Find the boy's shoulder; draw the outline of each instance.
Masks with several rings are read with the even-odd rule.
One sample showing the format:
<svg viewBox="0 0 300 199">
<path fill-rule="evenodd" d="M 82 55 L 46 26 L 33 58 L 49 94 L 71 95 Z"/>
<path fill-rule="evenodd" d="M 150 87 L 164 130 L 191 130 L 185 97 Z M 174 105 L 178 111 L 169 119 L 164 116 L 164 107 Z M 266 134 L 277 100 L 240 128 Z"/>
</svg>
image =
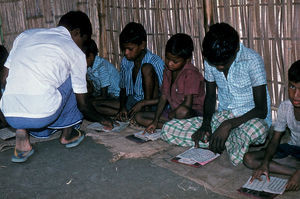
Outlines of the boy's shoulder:
<svg viewBox="0 0 300 199">
<path fill-rule="evenodd" d="M 293 107 L 293 105 L 289 99 L 287 100 L 285 100 L 280 103 L 279 107 L 284 108 L 282 109 L 286 109 L 290 107 Z"/>
</svg>

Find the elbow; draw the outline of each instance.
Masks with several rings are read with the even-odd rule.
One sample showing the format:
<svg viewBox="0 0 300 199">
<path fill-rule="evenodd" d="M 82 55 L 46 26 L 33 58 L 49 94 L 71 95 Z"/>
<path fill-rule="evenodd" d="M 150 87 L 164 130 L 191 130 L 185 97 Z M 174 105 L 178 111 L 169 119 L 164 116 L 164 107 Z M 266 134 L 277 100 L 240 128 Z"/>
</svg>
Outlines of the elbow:
<svg viewBox="0 0 300 199">
<path fill-rule="evenodd" d="M 268 113 L 268 109 L 266 105 L 265 107 L 258 110 L 258 118 L 263 119 L 265 119 L 266 118 Z"/>
</svg>

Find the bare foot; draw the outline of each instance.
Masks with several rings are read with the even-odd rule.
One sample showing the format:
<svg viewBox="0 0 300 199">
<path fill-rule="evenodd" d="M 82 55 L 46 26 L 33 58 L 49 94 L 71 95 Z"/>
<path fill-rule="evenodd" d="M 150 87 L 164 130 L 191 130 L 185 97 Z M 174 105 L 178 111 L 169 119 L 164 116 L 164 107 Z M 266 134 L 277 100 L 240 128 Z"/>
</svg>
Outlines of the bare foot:
<svg viewBox="0 0 300 199">
<path fill-rule="evenodd" d="M 300 188 L 300 170 L 297 170 L 290 178 L 287 184 L 286 189 L 288 191 L 298 191 Z"/>
<path fill-rule="evenodd" d="M 63 131 L 62 135 L 60 139 L 61 144 L 67 144 L 72 142 L 78 139 L 78 136 L 81 136 L 79 132 L 76 130 L 70 127 L 66 129 L 63 129 Z"/>
</svg>

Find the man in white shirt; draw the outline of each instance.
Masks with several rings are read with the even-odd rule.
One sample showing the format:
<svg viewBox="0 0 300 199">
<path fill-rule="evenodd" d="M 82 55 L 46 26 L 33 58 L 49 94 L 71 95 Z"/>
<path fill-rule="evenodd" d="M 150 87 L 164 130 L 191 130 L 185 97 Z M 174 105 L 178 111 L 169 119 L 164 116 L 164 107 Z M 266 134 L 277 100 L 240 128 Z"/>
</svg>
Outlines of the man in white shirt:
<svg viewBox="0 0 300 199">
<path fill-rule="evenodd" d="M 58 129 L 62 129 L 62 135 L 59 141 L 68 148 L 75 147 L 83 140 L 84 136 L 78 129 L 83 117 L 92 121 L 96 121 L 101 123 L 109 128 L 113 127 L 112 121 L 97 113 L 91 105 L 87 103 L 86 98 L 87 89 L 86 84 L 86 71 L 87 69 L 85 55 L 81 49 L 84 43 L 91 39 L 92 29 L 90 21 L 87 15 L 80 11 L 72 11 L 62 16 L 57 27 L 48 29 L 34 29 L 28 30 L 20 34 L 14 41 L 13 47 L 5 64 L 4 71 L 6 82 L 5 90 L 2 98 L 0 102 L 0 107 L 7 121 L 12 127 L 16 129 L 16 145 L 12 161 L 15 162 L 25 162 L 34 152 L 29 140 L 29 133 L 34 136 L 39 137 L 47 137 Z"/>
</svg>

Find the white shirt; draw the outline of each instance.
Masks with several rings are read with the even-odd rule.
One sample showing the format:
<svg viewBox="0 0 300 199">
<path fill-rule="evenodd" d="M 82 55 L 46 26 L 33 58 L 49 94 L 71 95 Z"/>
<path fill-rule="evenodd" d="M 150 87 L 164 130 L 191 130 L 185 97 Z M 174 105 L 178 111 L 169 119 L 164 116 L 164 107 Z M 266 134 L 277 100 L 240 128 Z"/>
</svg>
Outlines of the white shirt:
<svg viewBox="0 0 300 199">
<path fill-rule="evenodd" d="M 289 101 L 291 100 L 286 100 L 281 103 L 277 112 L 277 120 L 274 126 L 274 130 L 278 132 L 285 132 L 287 127 L 290 129 L 291 133 L 290 142 L 289 140 L 288 144 L 298 146 L 300 147 L 300 121 L 298 121 L 295 119 L 294 110 L 293 104 Z"/>
<path fill-rule="evenodd" d="M 5 65 L 9 69 L 9 73 L 4 93 L 0 103 L 0 107 L 6 117 L 15 117 L 42 118 L 54 114 L 61 104 L 61 96 L 57 88 L 64 83 L 67 78 L 71 75 L 72 87 L 75 93 L 87 93 L 86 82 L 86 75 L 87 67 L 85 55 L 72 39 L 70 33 L 65 27 L 59 26 L 59 27 L 48 29 L 34 29 L 28 30 L 20 34 L 15 40 L 11 51 Z"/>
</svg>

